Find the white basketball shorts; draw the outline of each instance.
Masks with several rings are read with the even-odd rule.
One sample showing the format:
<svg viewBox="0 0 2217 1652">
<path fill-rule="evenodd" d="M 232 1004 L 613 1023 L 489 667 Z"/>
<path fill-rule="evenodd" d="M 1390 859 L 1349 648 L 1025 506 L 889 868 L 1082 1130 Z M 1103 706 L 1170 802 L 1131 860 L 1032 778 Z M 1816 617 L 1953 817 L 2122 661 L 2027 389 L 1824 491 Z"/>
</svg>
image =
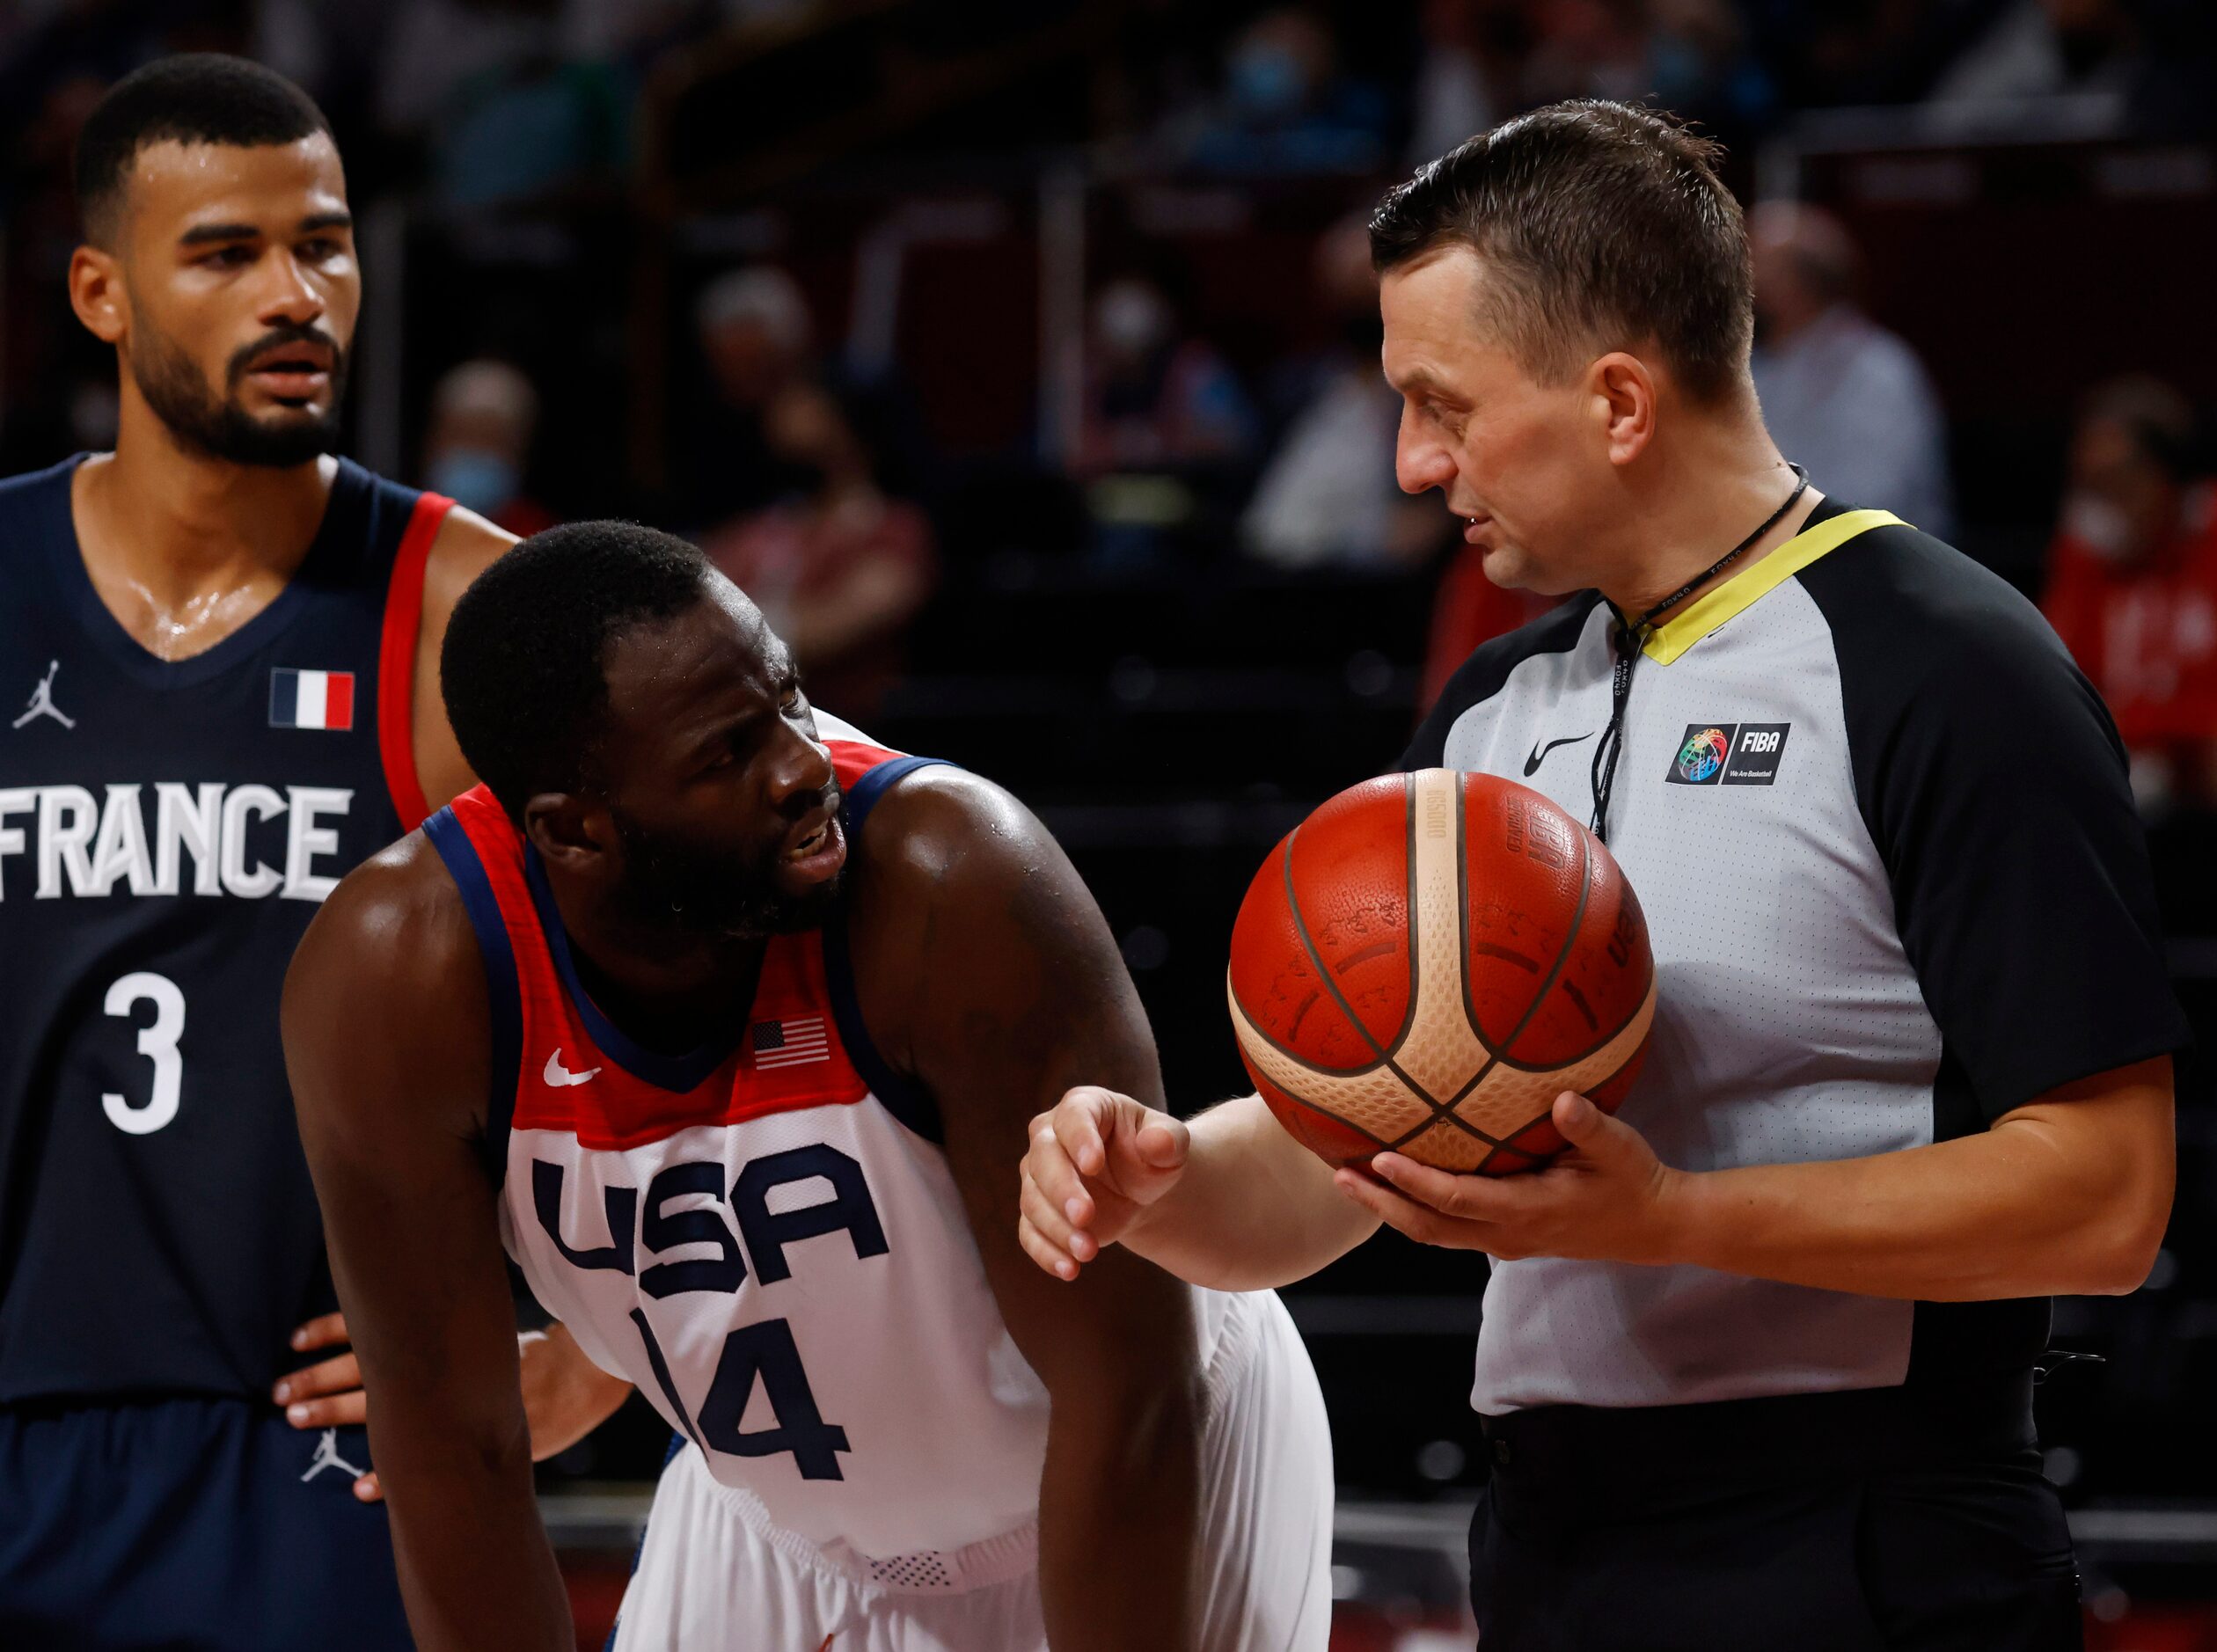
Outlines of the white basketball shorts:
<svg viewBox="0 0 2217 1652">
<path fill-rule="evenodd" d="M 1032 1527 L 978 1545 L 925 1568 L 836 1557 L 765 1520 L 758 1502 L 713 1480 L 698 1450 L 684 1448 L 662 1474 L 636 1571 L 623 1601 L 613 1646 L 622 1652 L 1047 1652 Z M 1329 1570 L 1334 1493 L 1328 1426 L 1315 1375 L 1290 1317 L 1273 1292 L 1247 1295 L 1229 1317 L 1209 1371 L 1210 1414 L 1203 1441 L 1202 1645 L 1209 1652 L 1325 1652 L 1331 1622 Z"/>
</svg>

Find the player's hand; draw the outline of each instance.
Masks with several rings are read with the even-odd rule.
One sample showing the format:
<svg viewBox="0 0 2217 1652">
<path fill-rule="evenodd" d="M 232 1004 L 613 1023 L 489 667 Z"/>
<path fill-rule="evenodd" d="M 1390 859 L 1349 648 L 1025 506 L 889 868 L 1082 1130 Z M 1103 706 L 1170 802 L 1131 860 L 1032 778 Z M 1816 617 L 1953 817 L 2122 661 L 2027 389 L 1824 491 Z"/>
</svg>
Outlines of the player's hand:
<svg viewBox="0 0 2217 1652">
<path fill-rule="evenodd" d="M 1034 1117 L 1029 1127 L 1031 1144 L 1022 1165 L 1019 1239 L 1024 1249 L 1042 1268 L 1065 1280 L 1075 1280 L 1081 1267 L 1125 1234 L 1146 1208 L 1169 1190 L 1184 1169 L 1190 1138 L 1184 1122 L 1126 1096 L 1096 1086 L 1079 1086 L 1068 1091 L 1054 1108 Z"/>
<path fill-rule="evenodd" d="M 602 1371 L 579 1348 L 567 1327 L 557 1322 L 545 1332 L 532 1331 L 519 1334 L 521 1385 L 534 1461 L 544 1460 L 563 1451 L 591 1432 L 622 1404 L 632 1391 L 632 1384 Z"/>
<path fill-rule="evenodd" d="M 366 1421 L 366 1399 L 357 1358 L 350 1349 L 289 1374 L 274 1385 L 273 1398 L 284 1409 L 288 1423 L 303 1430 L 363 1424 Z M 306 1321 L 291 1334 L 290 1345 L 296 1353 L 348 1347 L 349 1339 L 342 1313 L 333 1312 Z M 375 1473 L 362 1474 L 354 1483 L 354 1494 L 360 1501 L 377 1502 L 382 1495 Z"/>
<path fill-rule="evenodd" d="M 1343 1194 L 1413 1239 L 1438 1246 L 1480 1250 L 1504 1261 L 1546 1255 L 1650 1264 L 1671 1261 L 1687 1173 L 1663 1165 L 1640 1132 L 1572 1092 L 1557 1097 L 1552 1117 L 1572 1149 L 1543 1171 L 1503 1177 L 1457 1174 L 1431 1168 L 1396 1153 L 1380 1153 L 1370 1161 L 1374 1179 L 1350 1167 L 1337 1171 L 1335 1181 Z"/>
</svg>

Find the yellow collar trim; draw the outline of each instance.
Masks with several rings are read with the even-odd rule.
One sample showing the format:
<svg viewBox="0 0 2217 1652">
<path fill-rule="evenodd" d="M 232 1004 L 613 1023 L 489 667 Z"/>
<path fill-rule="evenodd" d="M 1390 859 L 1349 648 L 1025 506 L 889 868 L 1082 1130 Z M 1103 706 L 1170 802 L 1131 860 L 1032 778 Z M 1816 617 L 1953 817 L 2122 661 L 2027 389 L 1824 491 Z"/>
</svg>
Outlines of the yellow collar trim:
<svg viewBox="0 0 2217 1652">
<path fill-rule="evenodd" d="M 1659 664 L 1669 665 L 1696 644 L 1782 583 L 1850 539 L 1873 529 L 1902 523 L 1893 513 L 1880 508 L 1848 511 L 1804 530 L 1751 567 L 1700 596 L 1673 618 L 1648 632 L 1642 651 Z"/>
</svg>

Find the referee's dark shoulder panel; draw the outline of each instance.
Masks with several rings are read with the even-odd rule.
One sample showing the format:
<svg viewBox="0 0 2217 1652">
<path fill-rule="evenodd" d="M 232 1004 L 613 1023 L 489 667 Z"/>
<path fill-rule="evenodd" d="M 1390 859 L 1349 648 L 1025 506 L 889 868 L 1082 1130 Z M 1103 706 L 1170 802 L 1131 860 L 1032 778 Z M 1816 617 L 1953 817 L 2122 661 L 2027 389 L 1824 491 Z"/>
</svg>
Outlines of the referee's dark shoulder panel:
<svg viewBox="0 0 2217 1652">
<path fill-rule="evenodd" d="M 1524 661 L 1543 654 L 1570 652 L 1575 647 L 1589 617 L 1602 600 L 1598 592 L 1585 590 L 1520 627 L 1481 644 L 1448 680 L 1438 699 L 1420 724 L 1398 767 L 1405 773 L 1443 765 L 1446 738 L 1455 720 L 1467 709 L 1490 699 L 1502 690 L 1511 671 Z"/>
<path fill-rule="evenodd" d="M 2144 834 L 2129 792 L 2124 752 L 2104 705 L 2037 610 L 2003 581 L 1950 546 L 1908 526 L 1867 531 L 1797 575 L 1833 632 L 1855 793 L 1892 888 L 1898 931 L 1948 1051 L 1987 1122 L 2070 1081 L 2181 1048 L 2191 1039 L 2163 964 Z"/>
</svg>

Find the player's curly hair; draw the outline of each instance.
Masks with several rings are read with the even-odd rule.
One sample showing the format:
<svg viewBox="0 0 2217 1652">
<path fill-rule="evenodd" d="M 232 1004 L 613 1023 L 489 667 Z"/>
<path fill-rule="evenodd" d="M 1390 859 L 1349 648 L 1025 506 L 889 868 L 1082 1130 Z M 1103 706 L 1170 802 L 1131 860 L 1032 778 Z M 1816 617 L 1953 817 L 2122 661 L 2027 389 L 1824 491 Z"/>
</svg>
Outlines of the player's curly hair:
<svg viewBox="0 0 2217 1652">
<path fill-rule="evenodd" d="M 1385 194 L 1369 223 L 1373 266 L 1381 274 L 1450 244 L 1474 248 L 1489 268 L 1485 323 L 1512 346 L 1534 377 L 1558 383 L 1600 353 L 1654 344 L 1689 397 L 1716 404 L 1745 385 L 1752 330 L 1752 262 L 1742 209 L 1716 172 L 1724 151 L 1665 113 L 1596 99 L 1543 106 L 1469 139 Z"/>
<path fill-rule="evenodd" d="M 634 626 L 675 617 L 703 599 L 711 566 L 699 550 L 677 537 L 629 522 L 589 521 L 560 526 L 533 536 L 486 568 L 464 594 L 450 621 L 440 655 L 440 681 L 450 722 L 465 759 L 517 825 L 528 800 L 543 793 L 579 791 L 593 783 L 596 754 L 609 703 L 604 666 L 609 644 Z"/>
</svg>

